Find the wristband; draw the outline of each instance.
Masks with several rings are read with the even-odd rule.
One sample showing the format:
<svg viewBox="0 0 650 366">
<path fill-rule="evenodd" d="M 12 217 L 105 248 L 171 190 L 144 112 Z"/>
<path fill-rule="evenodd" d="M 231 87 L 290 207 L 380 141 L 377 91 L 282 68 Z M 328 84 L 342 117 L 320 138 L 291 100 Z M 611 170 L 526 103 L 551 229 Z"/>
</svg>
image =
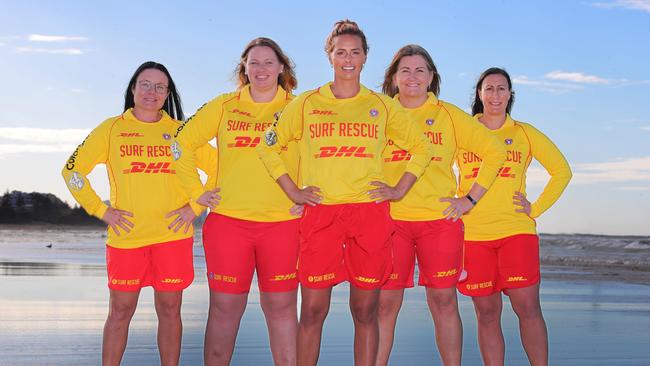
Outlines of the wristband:
<svg viewBox="0 0 650 366">
<path fill-rule="evenodd" d="M 469 200 L 472 205 L 475 206 L 477 203 L 478 202 L 474 199 L 473 199 L 468 193 L 465 197 Z"/>
</svg>

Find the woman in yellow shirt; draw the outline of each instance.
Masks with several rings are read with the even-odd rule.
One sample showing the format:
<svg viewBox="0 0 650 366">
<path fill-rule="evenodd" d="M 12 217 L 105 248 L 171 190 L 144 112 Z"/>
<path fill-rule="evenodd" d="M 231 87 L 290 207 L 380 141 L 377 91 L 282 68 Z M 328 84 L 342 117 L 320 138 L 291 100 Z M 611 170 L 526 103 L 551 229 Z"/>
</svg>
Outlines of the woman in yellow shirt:
<svg viewBox="0 0 650 366">
<path fill-rule="evenodd" d="M 458 284 L 459 292 L 472 297 L 478 321 L 478 337 L 482 357 L 485 365 L 503 365 L 505 346 L 500 322 L 502 309 L 502 292 L 509 296 L 512 307 L 519 319 L 521 341 L 532 365 L 548 365 L 548 338 L 539 298 L 540 271 L 539 256 L 539 240 L 537 235 L 535 219 L 548 209 L 560 196 L 570 181 L 572 174 L 568 163 L 557 147 L 546 136 L 529 124 L 511 119 L 510 112 L 515 98 L 510 77 L 504 69 L 490 68 L 482 73 L 476 85 L 472 111 L 479 122 L 486 126 L 506 149 L 506 161 L 499 171 L 495 182 L 483 198 L 463 219 L 465 224 L 464 265 L 468 275 L 467 280 Z M 526 171 L 533 158 L 539 161 L 551 177 L 538 199 L 531 203 L 526 194 Z M 473 152 L 462 150 L 458 157 L 461 179 L 459 187 L 459 195 L 466 193 L 481 171 L 480 160 Z"/>
<path fill-rule="evenodd" d="M 484 126 L 479 124 L 469 115 L 453 105 L 438 99 L 441 79 L 433 60 L 425 49 L 417 45 L 407 45 L 398 50 L 386 71 L 383 86 L 384 93 L 399 101 L 412 117 L 411 123 L 421 126 L 425 136 L 432 144 L 435 154 L 430 164 L 417 182 L 401 200 L 391 202 L 391 215 L 396 225 L 393 252 L 393 273 L 381 290 L 379 319 L 380 329 L 380 346 L 377 365 L 387 365 L 393 341 L 393 335 L 405 288 L 414 286 L 414 271 L 416 256 L 419 270 L 419 285 L 426 287 L 427 300 L 436 329 L 436 342 L 444 365 L 460 365 L 462 344 L 462 326 L 457 304 L 456 287 L 462 268 L 463 223 L 459 218 L 473 207 L 473 203 L 479 200 L 495 179 L 496 173 L 505 159 L 505 150 Z M 452 168 L 460 148 L 474 151 L 484 159 L 480 175 L 466 196 L 454 198 L 457 188 L 456 177 Z M 409 158 L 407 152 L 390 143 L 383 155 L 385 171 L 389 184 L 395 184 L 404 170 Z"/>
<path fill-rule="evenodd" d="M 245 309 L 254 272 L 260 289 L 260 303 L 266 318 L 272 354 L 276 365 L 290 365 L 296 363 L 297 293 L 296 265 L 298 253 L 298 219 L 289 212 L 293 204 L 266 171 L 256 152 L 256 146 L 262 143 L 261 136 L 293 98 L 291 92 L 296 86 L 297 82 L 291 61 L 275 41 L 261 37 L 253 40 L 245 47 L 235 71 L 239 84 L 238 91 L 224 94 L 207 103 L 179 130 L 176 146 L 179 174 L 189 195 L 193 197 L 218 196 L 217 192 L 201 186 L 193 161 L 194 150 L 216 136 L 219 162 L 216 168 L 216 185 L 220 191 L 220 203 L 212 206 L 203 228 L 203 237 L 210 294 L 209 314 L 205 338 L 205 364 L 226 365 L 231 360 L 240 323 Z M 298 157 L 295 142 L 281 152 L 280 157 L 289 169 L 292 177 L 297 179 Z"/>
<path fill-rule="evenodd" d="M 110 292 L 109 312 L 104 328 L 102 359 L 103 365 L 119 365 L 126 346 L 129 325 L 136 308 L 141 287 L 153 286 L 156 312 L 158 316 L 158 345 L 162 365 L 177 365 L 179 360 L 182 330 L 180 310 L 183 290 L 194 280 L 192 220 L 205 208 L 189 198 L 182 189 L 172 164 L 171 138 L 183 117 L 180 97 L 168 70 L 161 64 L 147 61 L 137 69 L 127 86 L 124 111 L 121 115 L 109 118 L 93 130 L 72 155 L 63 167 L 62 175 L 73 196 L 87 212 L 101 219 L 109 226 L 106 253 L 108 281 Z M 87 176 L 97 164 L 106 164 L 110 183 L 110 205 L 104 203 L 91 186 Z M 208 174 L 216 158 L 216 152 L 210 146 L 203 146 L 197 155 L 198 166 Z"/>
</svg>

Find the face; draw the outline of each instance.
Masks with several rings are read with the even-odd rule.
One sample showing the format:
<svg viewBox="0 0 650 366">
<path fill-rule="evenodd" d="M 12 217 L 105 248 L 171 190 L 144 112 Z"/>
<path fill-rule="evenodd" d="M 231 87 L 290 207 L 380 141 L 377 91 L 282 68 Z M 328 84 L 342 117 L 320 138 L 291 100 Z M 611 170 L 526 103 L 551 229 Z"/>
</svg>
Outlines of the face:
<svg viewBox="0 0 650 366">
<path fill-rule="evenodd" d="M 479 91 L 479 97 L 483 104 L 484 108 L 484 113 L 493 114 L 505 114 L 507 106 L 511 96 L 511 92 L 506 78 L 500 74 L 491 74 L 484 78 L 482 85 Z"/>
<path fill-rule="evenodd" d="M 259 90 L 276 89 L 278 84 L 278 77 L 283 71 L 283 66 L 272 48 L 265 46 L 255 46 L 248 52 L 248 56 L 245 65 L 245 72 L 251 84 L 251 87 Z"/>
<path fill-rule="evenodd" d="M 135 108 L 143 110 L 158 111 L 162 108 L 169 93 L 168 86 L 168 78 L 162 71 L 155 69 L 146 69 L 138 75 L 135 84 L 132 89 L 134 96 L 134 102 Z"/>
<path fill-rule="evenodd" d="M 359 79 L 363 65 L 366 61 L 366 54 L 364 53 L 362 41 L 360 37 L 355 35 L 344 34 L 334 38 L 333 43 L 333 48 L 329 55 L 329 59 L 335 74 L 335 79 L 350 80 Z"/>
<path fill-rule="evenodd" d="M 428 87 L 431 83 L 434 75 L 432 71 L 430 71 L 424 58 L 419 55 L 415 55 L 411 56 L 405 56 L 400 59 L 397 70 L 393 77 L 393 82 L 398 88 L 400 95 L 411 97 L 420 97 L 427 94 Z"/>
</svg>

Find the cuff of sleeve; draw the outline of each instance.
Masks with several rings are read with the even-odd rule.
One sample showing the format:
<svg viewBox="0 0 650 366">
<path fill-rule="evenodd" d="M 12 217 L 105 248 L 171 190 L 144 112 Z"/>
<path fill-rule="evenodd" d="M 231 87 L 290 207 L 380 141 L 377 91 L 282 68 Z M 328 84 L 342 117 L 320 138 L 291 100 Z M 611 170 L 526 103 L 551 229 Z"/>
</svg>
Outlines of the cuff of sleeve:
<svg viewBox="0 0 650 366">
<path fill-rule="evenodd" d="M 276 166 L 278 167 L 274 167 L 270 172 L 270 173 L 273 178 L 273 179 L 277 181 L 278 178 L 285 174 L 288 174 L 286 167 L 282 166 Z"/>
<path fill-rule="evenodd" d="M 202 214 L 205 209 L 205 207 L 197 203 L 193 200 L 192 199 L 189 203 L 190 207 L 196 216 L 200 216 Z"/>
<path fill-rule="evenodd" d="M 541 213 L 536 203 L 532 203 L 534 204 L 531 204 L 531 211 L 529 216 L 532 218 L 536 218 L 540 216 L 541 214 Z"/>
<path fill-rule="evenodd" d="M 100 205 L 100 206 L 93 214 L 93 216 L 98 217 L 96 218 L 102 219 L 109 207 L 109 206 L 102 202 Z"/>
<path fill-rule="evenodd" d="M 418 178 L 424 173 L 425 168 L 420 166 L 412 162 L 409 162 L 404 172 L 408 172 L 414 175 Z"/>
</svg>

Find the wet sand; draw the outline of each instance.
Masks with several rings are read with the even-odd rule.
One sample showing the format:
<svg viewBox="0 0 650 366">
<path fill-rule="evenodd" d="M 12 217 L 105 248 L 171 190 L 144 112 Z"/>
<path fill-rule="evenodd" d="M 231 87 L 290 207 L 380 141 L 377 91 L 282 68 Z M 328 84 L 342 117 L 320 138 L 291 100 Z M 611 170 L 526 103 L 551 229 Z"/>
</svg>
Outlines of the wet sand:
<svg viewBox="0 0 650 366">
<path fill-rule="evenodd" d="M 103 265 L 73 265 L 44 263 L 2 262 L 0 266 L 0 285 L 3 294 L 0 300 L 0 365 L 88 365 L 100 363 L 102 325 L 106 316 L 108 295 Z M 543 272 L 542 300 L 550 335 L 551 365 L 650 365 L 650 286 L 609 281 L 578 280 L 582 272 L 563 269 L 550 269 Z M 406 291 L 406 298 L 399 320 L 391 365 L 440 365 L 434 342 L 433 328 L 421 288 Z M 352 365 L 352 329 L 347 302 L 347 285 L 335 288 L 331 310 L 325 326 L 321 359 L 319 365 Z M 202 365 L 203 334 L 207 313 L 208 289 L 202 269 L 198 269 L 196 282 L 185 292 L 183 309 L 184 333 L 181 364 L 186 365 Z M 236 347 L 232 365 L 272 365 L 263 316 L 259 306 L 259 294 L 256 290 L 251 292 Z M 158 363 L 155 334 L 156 322 L 151 288 L 141 292 L 139 307 L 132 321 L 129 340 L 123 365 L 145 365 Z M 480 361 L 475 332 L 476 323 L 471 302 L 461 294 L 460 307 L 465 330 L 463 355 L 464 365 L 478 365 Z M 521 365 L 528 364 L 519 342 L 516 319 L 506 302 L 503 324 L 507 345 L 507 365 Z M 572 279 L 560 279 L 565 275 Z"/>
</svg>

